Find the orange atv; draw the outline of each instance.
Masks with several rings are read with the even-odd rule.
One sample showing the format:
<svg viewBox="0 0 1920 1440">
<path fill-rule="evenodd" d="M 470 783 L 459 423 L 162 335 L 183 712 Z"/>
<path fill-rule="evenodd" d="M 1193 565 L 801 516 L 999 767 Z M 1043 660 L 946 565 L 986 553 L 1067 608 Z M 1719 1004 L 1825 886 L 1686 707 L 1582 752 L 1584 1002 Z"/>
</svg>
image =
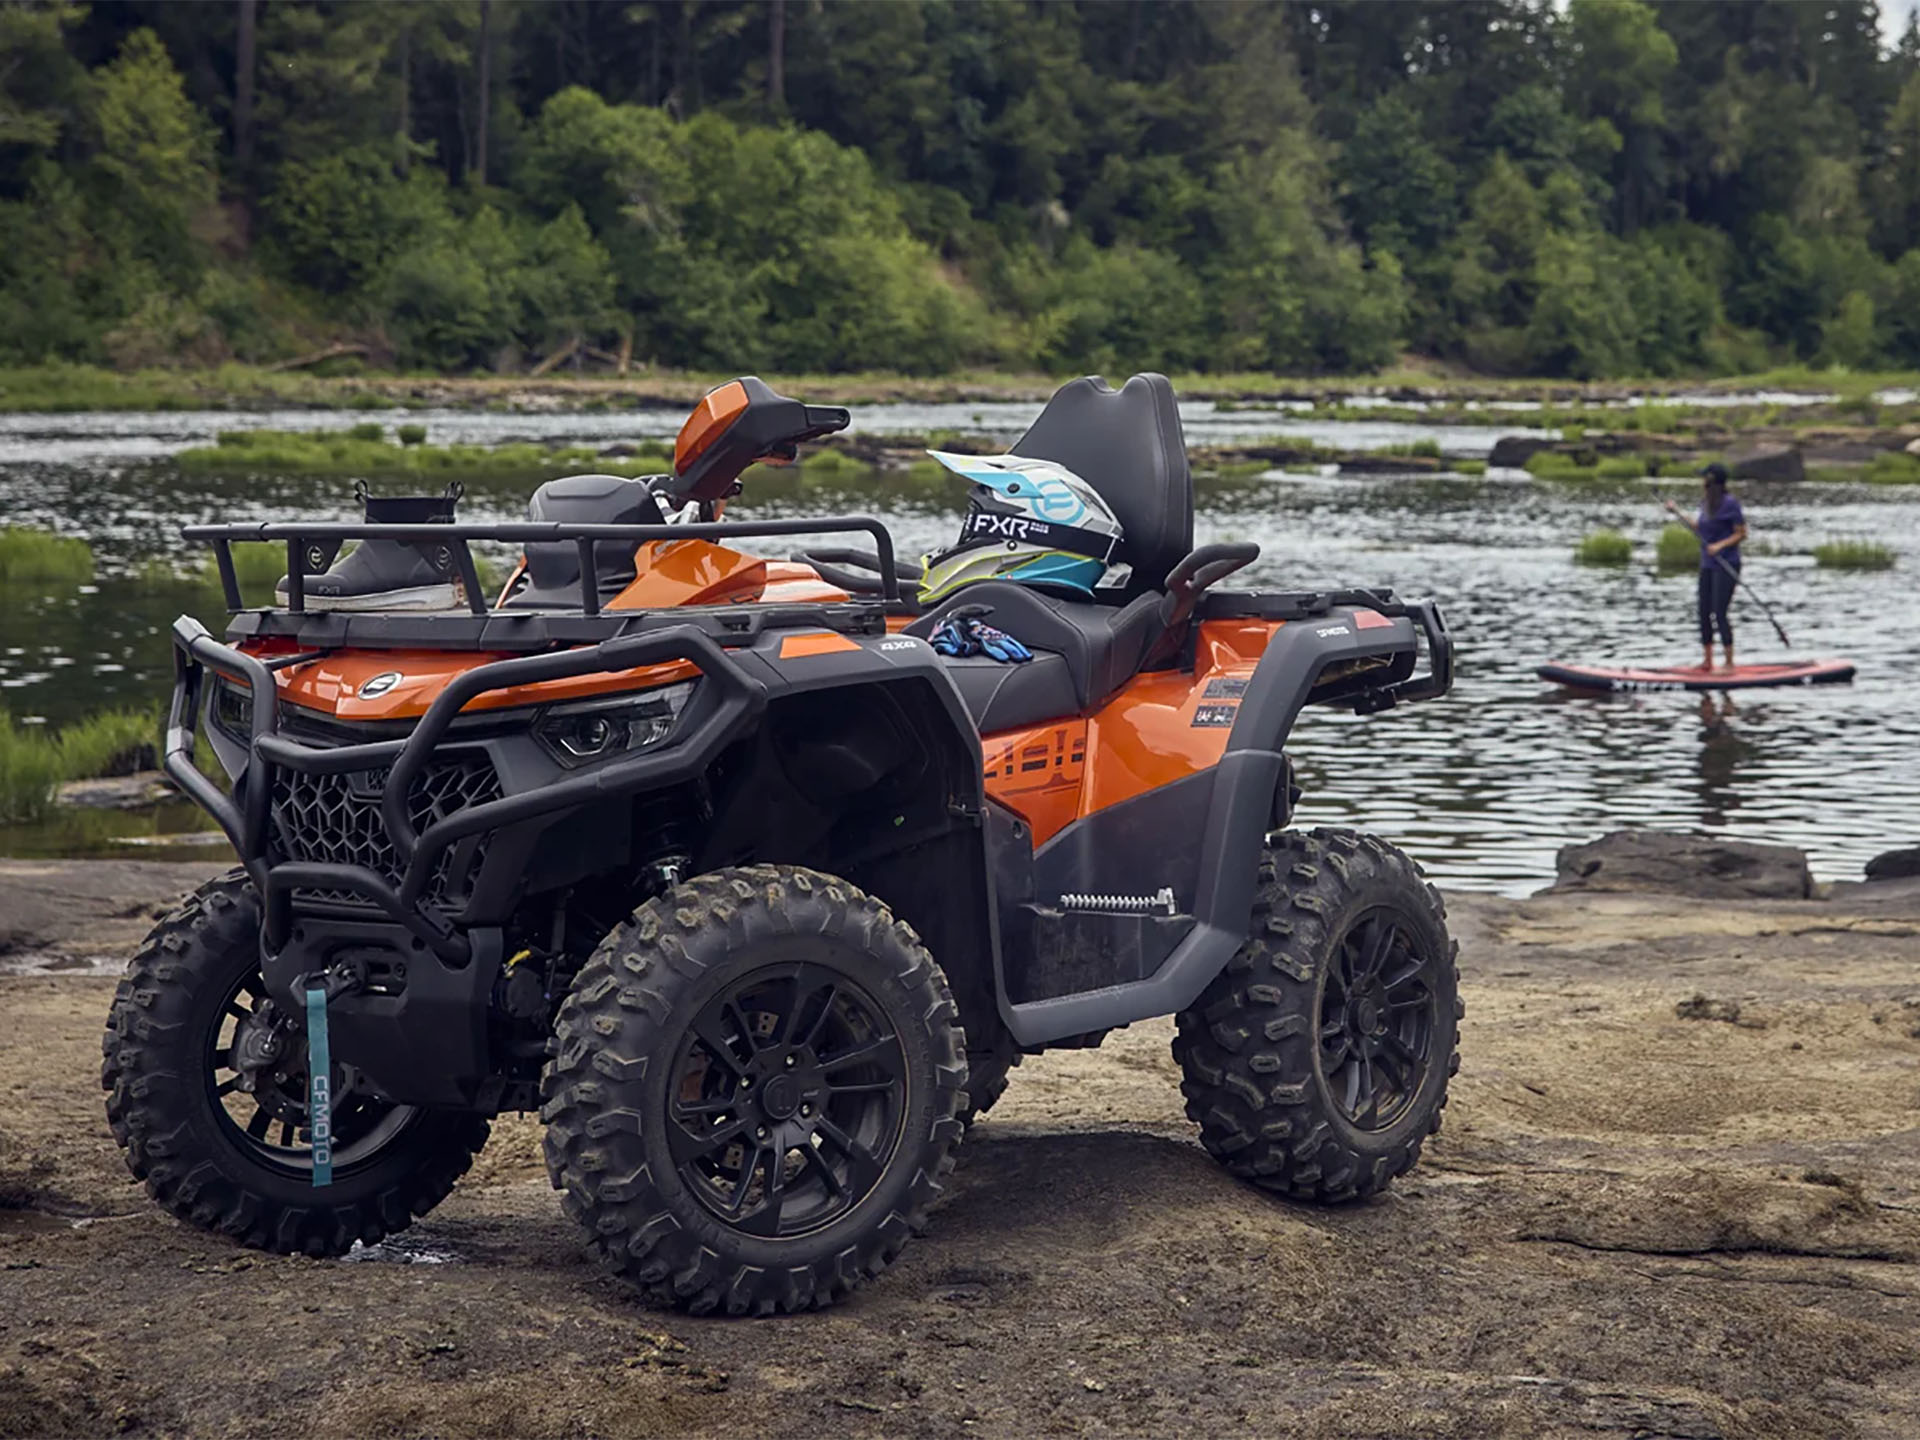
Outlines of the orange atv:
<svg viewBox="0 0 1920 1440">
<path fill-rule="evenodd" d="M 1452 650 L 1436 607 L 1377 592 L 1277 593 L 1219 589 L 1256 546 L 1192 546 L 1193 489 L 1171 386 L 1147 374 L 1114 391 L 1095 379 L 1066 385 L 1015 448 L 1085 476 L 1125 528 L 1126 583 L 1088 603 L 1008 581 L 973 584 L 924 613 L 902 595 L 887 529 L 870 518 L 720 521 L 748 465 L 846 425 L 846 411 L 801 405 L 744 378 L 709 394 L 682 431 L 671 477 L 576 477 L 540 487 L 525 524 L 362 525 L 309 522 L 194 527 L 227 578 L 228 644 L 179 619 L 166 771 L 223 826 L 242 862 L 158 924 L 118 990 L 104 1043 L 108 1117 L 133 1171 L 175 1215 L 257 1247 L 325 1256 L 403 1228 L 446 1196 L 502 1110 L 541 1110 L 550 1175 L 596 1252 L 655 1299 L 695 1310 L 761 1314 L 836 1301 L 894 1259 L 937 1199 L 968 1121 L 997 1098 L 1018 1058 L 1167 1014 L 1200 1142 L 1234 1173 L 1290 1198 L 1337 1202 L 1373 1194 L 1410 1166 L 1438 1122 L 1456 1057 L 1456 972 L 1440 899 L 1405 855 L 1370 835 L 1287 829 L 1297 794 L 1283 746 L 1303 705 L 1372 711 L 1448 689 Z M 375 530 L 459 575 L 466 613 L 309 611 L 304 581 Z M 958 605 L 985 606 L 1032 659 L 947 658 L 926 639 Z M 290 565 L 283 608 L 242 609 L 228 547 L 239 539 L 285 541 Z M 797 534 L 870 536 L 875 548 L 774 561 L 732 547 Z M 525 559 L 495 605 L 484 603 L 468 543 L 518 543 Z M 198 731 L 232 782 L 216 786 L 194 764 Z"/>
</svg>

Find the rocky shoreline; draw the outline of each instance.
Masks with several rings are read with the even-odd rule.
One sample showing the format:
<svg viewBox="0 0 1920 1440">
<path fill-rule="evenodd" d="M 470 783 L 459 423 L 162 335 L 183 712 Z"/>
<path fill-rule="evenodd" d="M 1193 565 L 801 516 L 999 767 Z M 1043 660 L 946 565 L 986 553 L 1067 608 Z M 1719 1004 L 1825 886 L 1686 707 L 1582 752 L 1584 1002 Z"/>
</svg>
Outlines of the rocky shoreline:
<svg viewBox="0 0 1920 1440">
<path fill-rule="evenodd" d="M 1341 1211 L 1294 1207 L 1233 1181 L 1204 1157 L 1182 1112 L 1166 1021 L 1115 1032 L 1101 1048 L 1029 1059 L 999 1107 L 974 1129 L 929 1233 L 848 1306 L 771 1323 L 698 1320 L 646 1310 L 587 1263 L 544 1178 L 534 1120 L 508 1116 L 450 1200 L 401 1238 L 340 1263 L 248 1253 L 171 1221 L 128 1179 L 99 1109 L 99 1029 L 121 961 L 158 913 L 220 864 L 0 862 L 0 941 L 15 972 L 0 979 L 0 1434 L 251 1436 L 263 1425 L 318 1437 L 690 1434 L 1005 1436 L 1289 1433 L 1325 1440 L 1410 1434 L 1518 1440 L 1539 1436 L 1897 1440 L 1920 1405 L 1920 880 L 1800 886 L 1790 856 L 1644 838 L 1567 850 L 1561 883 L 1529 900 L 1449 893 L 1468 1010 L 1448 1121 L 1419 1166 L 1379 1201 Z"/>
</svg>

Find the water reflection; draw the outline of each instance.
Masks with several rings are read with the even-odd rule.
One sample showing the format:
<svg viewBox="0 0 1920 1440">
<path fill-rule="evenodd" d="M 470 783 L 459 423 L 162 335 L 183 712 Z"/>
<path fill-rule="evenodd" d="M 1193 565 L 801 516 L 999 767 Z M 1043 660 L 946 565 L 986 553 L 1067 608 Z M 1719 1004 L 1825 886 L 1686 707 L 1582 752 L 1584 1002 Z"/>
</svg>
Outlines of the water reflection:
<svg viewBox="0 0 1920 1440">
<path fill-rule="evenodd" d="M 1458 886 L 1525 891 L 1552 877 L 1555 849 L 1625 823 L 1697 828 L 1805 847 L 1820 878 L 1853 876 L 1873 853 L 1916 839 L 1912 756 L 1920 745 L 1920 630 L 1905 619 L 1913 566 L 1920 565 L 1920 497 L 1895 488 L 1804 484 L 1744 487 L 1754 537 L 1776 553 L 1755 553 L 1749 569 L 1787 623 L 1801 655 L 1849 655 L 1861 664 L 1856 685 L 1727 698 L 1672 695 L 1577 699 L 1542 686 L 1532 669 L 1548 659 L 1668 664 L 1694 655 L 1694 576 L 1655 574 L 1648 562 L 1662 517 L 1644 484 L 1553 486 L 1508 478 L 1275 476 L 1202 485 L 1196 540 L 1256 539 L 1263 551 L 1245 583 L 1287 589 L 1379 584 L 1441 601 L 1460 645 L 1459 683 L 1450 698 L 1365 719 L 1308 711 L 1292 744 L 1307 790 L 1303 822 L 1365 825 L 1403 842 L 1441 879 Z M 96 588 L 31 589 L 0 602 L 0 706 L 60 723 L 109 704 L 158 702 L 169 679 L 166 625 L 184 608 L 218 629 L 218 597 L 204 584 L 146 588 L 118 577 L 151 554 L 186 555 L 176 529 L 185 521 L 297 514 L 345 518 L 354 508 L 345 482 L 273 476 L 235 480 L 184 475 L 161 463 L 26 461 L 17 455 L 0 473 L 10 520 L 51 522 L 94 539 L 102 575 Z M 849 509 L 877 514 L 893 528 L 899 553 L 911 556 L 952 540 L 962 494 L 913 489 L 898 475 L 847 488 L 800 485 L 757 497 L 760 514 Z M 1814 543 L 1835 536 L 1868 535 L 1896 550 L 1900 568 L 1880 574 L 1817 571 L 1808 555 Z M 1615 570 L 1576 567 L 1569 556 L 1580 536 L 1607 525 L 1636 539 L 1638 563 Z M 481 520 L 523 514 L 527 484 L 488 481 L 471 487 L 462 514 Z M 1736 602 L 1742 658 L 1774 659 L 1778 652 L 1755 610 Z M 105 437 L 127 417 L 56 417 Z M 476 422 L 526 428 L 549 417 L 480 416 Z M 552 417 L 555 427 L 631 418 Z"/>
<path fill-rule="evenodd" d="M 1699 697 L 1700 746 L 1697 766 L 1702 824 L 1708 828 L 1724 828 L 1743 803 L 1738 782 L 1742 769 L 1761 754 L 1761 747 L 1741 734 L 1743 724 L 1753 726 L 1757 735 L 1766 733 L 1766 709 L 1756 704 L 1743 722 L 1739 719 L 1740 707 L 1733 693 L 1717 695 L 1703 694 Z"/>
</svg>

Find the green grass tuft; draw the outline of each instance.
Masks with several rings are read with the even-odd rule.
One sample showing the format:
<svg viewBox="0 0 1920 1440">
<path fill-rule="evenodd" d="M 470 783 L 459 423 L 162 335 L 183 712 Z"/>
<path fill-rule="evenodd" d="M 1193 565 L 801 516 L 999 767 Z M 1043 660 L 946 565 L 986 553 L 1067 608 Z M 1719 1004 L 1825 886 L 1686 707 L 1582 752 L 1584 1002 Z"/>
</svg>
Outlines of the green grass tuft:
<svg viewBox="0 0 1920 1440">
<path fill-rule="evenodd" d="M 1685 525 L 1670 523 L 1663 527 L 1656 544 L 1656 565 L 1662 571 L 1678 571 L 1698 568 L 1700 560 L 1700 546 L 1697 537 Z"/>
<path fill-rule="evenodd" d="M 397 426 L 396 436 L 402 446 L 413 446 L 425 443 L 427 436 L 427 428 L 424 424 L 410 423 Z"/>
<path fill-rule="evenodd" d="M 833 481 L 864 476 L 872 473 L 874 467 L 840 450 L 829 448 L 822 448 L 805 455 L 800 464 L 801 473 L 808 481 Z"/>
<path fill-rule="evenodd" d="M 1878 484 L 1911 484 L 1920 483 L 1920 456 L 1909 455 L 1903 451 L 1888 451 L 1878 455 L 1865 467 L 1864 477 L 1868 482 Z"/>
<path fill-rule="evenodd" d="M 368 442 L 383 442 L 385 438 L 384 426 L 377 422 L 362 422 L 349 427 L 345 432 L 347 438 L 357 441 Z"/>
<path fill-rule="evenodd" d="M 5 711 L 0 709 L 0 822 L 18 822 L 42 819 L 52 807 L 56 788 L 63 778 L 57 746 L 37 727 L 17 727 Z"/>
<path fill-rule="evenodd" d="M 1527 460 L 1524 468 L 1537 479 L 1559 481 L 1591 481 L 1597 477 L 1597 466 L 1582 464 L 1572 456 L 1557 451 L 1543 450 L 1536 453 Z"/>
<path fill-rule="evenodd" d="M 1575 558 L 1578 563 L 1589 565 L 1620 566 L 1630 563 L 1633 544 L 1626 535 L 1614 529 L 1603 529 L 1586 535 L 1576 549 Z"/>
<path fill-rule="evenodd" d="M 1828 569 L 1877 571 L 1893 568 L 1896 558 L 1894 552 L 1888 547 L 1870 541 L 1842 540 L 1824 543 L 1815 547 L 1814 554 L 1818 567 Z"/>
<path fill-rule="evenodd" d="M 0 583 L 62 582 L 72 584 L 87 584 L 93 579 L 94 565 L 91 550 L 85 541 L 29 527 L 8 526 L 0 530 Z"/>
<path fill-rule="evenodd" d="M 104 712 L 51 735 L 45 727 L 16 725 L 6 711 L 0 708 L 0 823 L 30 822 L 44 818 L 54 806 L 57 788 L 63 781 L 126 773 L 153 764 L 159 739 L 159 721 L 152 712 L 122 711 Z"/>
<path fill-rule="evenodd" d="M 1645 478 L 1649 472 L 1646 460 L 1637 455 L 1615 455 L 1602 458 L 1597 465 L 1597 477 L 1603 480 L 1624 480 Z"/>
<path fill-rule="evenodd" d="M 1457 473 L 1468 476 L 1483 476 L 1486 472 L 1488 465 L 1486 461 L 1475 459 L 1454 460 L 1452 467 Z"/>
<path fill-rule="evenodd" d="M 231 546 L 234 567 L 244 602 L 249 605 L 265 605 L 273 603 L 274 588 L 286 572 L 286 548 L 284 542 L 235 542 Z M 201 574 L 204 581 L 217 587 L 219 583 L 217 556 L 209 549 L 203 562 Z"/>
<path fill-rule="evenodd" d="M 55 740 L 64 779 L 82 779 L 123 775 L 158 767 L 160 724 L 155 712 L 120 710 L 100 713 L 64 728 Z"/>
</svg>

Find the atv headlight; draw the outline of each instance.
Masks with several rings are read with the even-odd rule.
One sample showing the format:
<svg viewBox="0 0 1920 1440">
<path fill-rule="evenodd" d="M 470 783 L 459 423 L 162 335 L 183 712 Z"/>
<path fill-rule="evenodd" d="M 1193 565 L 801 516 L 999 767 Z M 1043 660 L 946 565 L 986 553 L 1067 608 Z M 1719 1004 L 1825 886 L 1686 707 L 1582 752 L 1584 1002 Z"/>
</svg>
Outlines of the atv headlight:
<svg viewBox="0 0 1920 1440">
<path fill-rule="evenodd" d="M 687 681 L 613 699 L 555 706 L 544 712 L 534 725 L 534 734 L 546 750 L 565 767 L 577 767 L 658 745 L 670 735 L 697 682 Z"/>
<path fill-rule="evenodd" d="M 225 735 L 243 746 L 251 743 L 253 717 L 253 698 L 250 690 L 223 677 L 216 677 L 210 709 L 213 724 Z"/>
</svg>

